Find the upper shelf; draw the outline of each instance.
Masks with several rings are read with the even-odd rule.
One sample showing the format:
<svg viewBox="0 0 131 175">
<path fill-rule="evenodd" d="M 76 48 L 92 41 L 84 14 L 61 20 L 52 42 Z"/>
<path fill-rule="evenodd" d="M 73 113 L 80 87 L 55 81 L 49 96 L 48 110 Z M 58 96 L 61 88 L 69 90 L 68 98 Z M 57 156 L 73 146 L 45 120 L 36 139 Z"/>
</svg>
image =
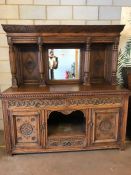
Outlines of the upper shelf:
<svg viewBox="0 0 131 175">
<path fill-rule="evenodd" d="M 5 32 L 8 33 L 119 33 L 123 30 L 124 26 L 125 25 L 10 25 L 2 24 L 2 26 Z"/>
</svg>

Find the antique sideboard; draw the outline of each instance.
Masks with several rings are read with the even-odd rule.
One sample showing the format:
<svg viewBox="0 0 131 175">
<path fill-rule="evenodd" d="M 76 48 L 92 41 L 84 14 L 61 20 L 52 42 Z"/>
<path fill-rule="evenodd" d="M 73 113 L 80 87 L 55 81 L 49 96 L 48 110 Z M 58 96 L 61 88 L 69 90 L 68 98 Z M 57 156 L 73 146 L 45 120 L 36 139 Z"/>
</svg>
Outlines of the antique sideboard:
<svg viewBox="0 0 131 175">
<path fill-rule="evenodd" d="M 4 119 L 5 137 L 6 149 L 9 154 L 28 153 L 38 153 L 43 152 L 66 151 L 89 150 L 100 149 L 117 148 L 124 149 L 125 145 L 126 126 L 127 120 L 128 101 L 129 91 L 117 85 L 116 77 L 117 63 L 117 56 L 120 32 L 121 32 L 124 26 L 120 25 L 105 26 L 85 26 L 35 25 L 3 25 L 3 28 L 7 34 L 9 49 L 10 62 L 12 78 L 12 87 L 1 93 Z M 74 72 L 71 79 L 67 79 L 52 80 L 49 76 L 49 70 L 48 53 L 51 53 L 55 50 L 57 54 L 60 48 L 65 50 L 62 50 L 65 55 L 67 51 L 77 53 L 75 59 L 75 67 L 78 62 L 77 58 L 79 54 L 79 74 L 78 78 L 74 79 Z M 60 57 L 57 65 L 60 67 Z M 67 63 L 67 57 L 63 57 Z"/>
</svg>

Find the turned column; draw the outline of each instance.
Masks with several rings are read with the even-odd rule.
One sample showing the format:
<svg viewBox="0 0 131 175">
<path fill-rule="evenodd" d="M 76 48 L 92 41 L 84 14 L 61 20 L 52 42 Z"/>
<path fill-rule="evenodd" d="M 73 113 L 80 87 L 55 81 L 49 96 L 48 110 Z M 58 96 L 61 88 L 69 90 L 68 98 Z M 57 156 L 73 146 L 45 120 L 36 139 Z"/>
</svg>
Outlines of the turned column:
<svg viewBox="0 0 131 175">
<path fill-rule="evenodd" d="M 116 38 L 112 48 L 112 68 L 111 83 L 112 85 L 116 85 L 117 84 L 117 80 L 116 76 L 117 68 L 118 54 L 118 50 L 119 38 Z"/>
<path fill-rule="evenodd" d="M 18 84 L 16 74 L 17 70 L 16 69 L 16 59 L 15 50 L 13 45 L 12 38 L 10 37 L 8 37 L 9 51 L 10 66 L 11 70 L 12 78 L 12 87 L 14 88 L 18 87 Z"/>
<path fill-rule="evenodd" d="M 90 50 L 91 52 L 90 48 L 91 42 L 89 37 L 86 42 L 85 52 L 84 65 L 84 80 L 83 85 L 90 85 Z"/>
<path fill-rule="evenodd" d="M 38 62 L 39 66 L 40 78 L 40 86 L 45 86 L 44 73 L 44 66 L 42 52 L 42 38 L 40 37 L 38 37 Z"/>
</svg>

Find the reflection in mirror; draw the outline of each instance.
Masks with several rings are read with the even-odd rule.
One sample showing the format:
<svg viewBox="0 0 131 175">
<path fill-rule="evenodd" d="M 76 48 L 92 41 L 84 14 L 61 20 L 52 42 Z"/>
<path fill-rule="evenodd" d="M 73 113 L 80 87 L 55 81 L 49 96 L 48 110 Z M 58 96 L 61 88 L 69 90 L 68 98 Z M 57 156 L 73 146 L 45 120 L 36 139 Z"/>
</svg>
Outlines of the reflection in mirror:
<svg viewBox="0 0 131 175">
<path fill-rule="evenodd" d="M 79 75 L 80 57 L 80 49 L 48 49 L 49 65 L 49 79 L 52 80 L 70 80 L 79 79 Z"/>
</svg>

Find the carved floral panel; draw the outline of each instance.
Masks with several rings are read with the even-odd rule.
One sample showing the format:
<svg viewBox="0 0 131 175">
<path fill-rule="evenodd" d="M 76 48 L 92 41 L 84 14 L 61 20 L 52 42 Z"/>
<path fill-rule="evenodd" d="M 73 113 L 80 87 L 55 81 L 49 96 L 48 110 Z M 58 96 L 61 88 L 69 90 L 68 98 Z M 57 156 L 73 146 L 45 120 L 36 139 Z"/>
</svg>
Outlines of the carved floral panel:
<svg viewBox="0 0 131 175">
<path fill-rule="evenodd" d="M 39 122 L 40 118 L 39 117 L 41 116 L 34 114 L 35 115 L 30 114 L 24 115 L 17 114 L 19 115 L 13 115 L 14 120 L 13 121 L 13 126 L 15 130 L 16 134 L 15 132 L 16 145 L 18 143 L 36 143 L 40 142 L 39 136 L 40 138 L 39 129 Z"/>
</svg>

